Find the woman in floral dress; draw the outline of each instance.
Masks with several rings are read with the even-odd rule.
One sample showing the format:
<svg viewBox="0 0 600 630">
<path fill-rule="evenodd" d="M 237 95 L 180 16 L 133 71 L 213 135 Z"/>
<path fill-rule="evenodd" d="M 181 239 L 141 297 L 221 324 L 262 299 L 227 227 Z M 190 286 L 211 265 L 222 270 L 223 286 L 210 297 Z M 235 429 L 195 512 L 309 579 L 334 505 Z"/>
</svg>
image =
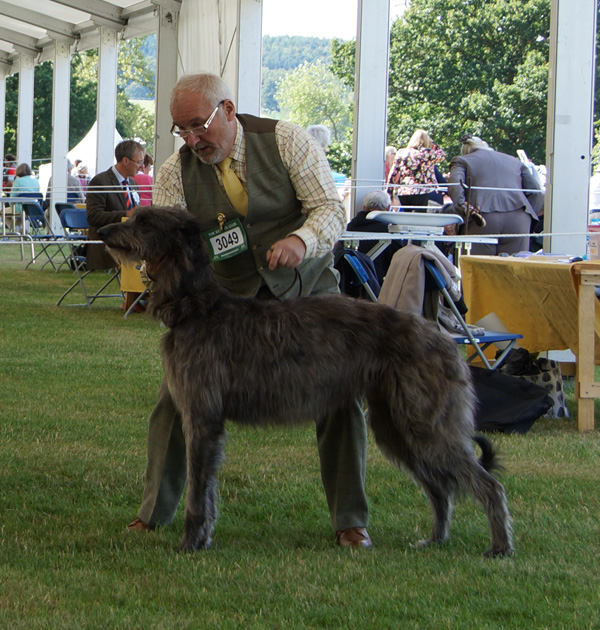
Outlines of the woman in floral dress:
<svg viewBox="0 0 600 630">
<path fill-rule="evenodd" d="M 407 211 L 426 212 L 430 192 L 437 192 L 438 186 L 435 174 L 435 165 L 445 159 L 446 155 L 431 139 L 425 130 L 417 129 L 406 147 L 398 150 L 395 161 L 388 178 L 388 192 L 395 206 L 398 202 Z"/>
</svg>

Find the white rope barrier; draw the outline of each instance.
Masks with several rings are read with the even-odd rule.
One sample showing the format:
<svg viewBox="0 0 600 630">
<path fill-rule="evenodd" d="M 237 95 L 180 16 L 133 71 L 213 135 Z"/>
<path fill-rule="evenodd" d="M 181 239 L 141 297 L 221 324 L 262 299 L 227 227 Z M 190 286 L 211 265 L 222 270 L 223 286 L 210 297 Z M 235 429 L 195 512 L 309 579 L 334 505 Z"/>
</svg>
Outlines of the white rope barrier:
<svg viewBox="0 0 600 630">
<path fill-rule="evenodd" d="M 400 183 L 396 184 L 377 179 L 366 180 L 362 178 L 360 186 L 352 178 L 347 178 L 346 182 L 336 184 L 336 188 L 344 188 L 354 190 L 359 190 L 366 189 L 370 190 L 378 188 L 384 190 L 391 188 L 395 189 L 400 188 L 409 188 L 417 190 L 423 190 L 427 189 L 428 193 L 432 189 L 441 192 L 452 187 L 461 186 L 460 183 L 451 182 L 411 183 Z M 82 193 L 81 188 L 74 186 L 60 186 L 48 186 L 46 190 L 46 195 L 66 193 Z M 519 191 L 529 193 L 536 193 L 543 192 L 538 189 L 505 188 L 499 187 L 488 187 L 471 185 L 469 189 L 474 190 L 501 191 Z M 92 193 L 106 193 L 118 191 L 122 191 L 122 187 L 118 185 L 112 186 L 95 186 L 91 188 L 87 185 L 83 191 L 84 194 Z M 149 184 L 141 184 L 142 190 L 153 190 L 155 186 L 154 182 Z M 3 197 L 2 201 L 6 203 L 10 202 L 10 197 Z"/>
<path fill-rule="evenodd" d="M 587 231 L 585 232 L 561 232 L 523 233 L 500 234 L 486 233 L 471 234 L 477 236 L 484 236 L 487 238 L 510 238 L 533 237 L 583 236 L 598 235 L 598 232 L 593 232 Z M 59 245 L 66 244 L 103 244 L 102 240 L 93 241 L 82 239 L 83 240 L 60 239 L 52 240 L 48 239 L 44 244 L 55 244 Z M 16 240 L 15 236 L 8 234 L 4 236 L 0 235 L 0 245 L 5 244 L 31 244 L 32 240 Z M 403 234 L 400 231 L 396 234 Z"/>
<path fill-rule="evenodd" d="M 371 190 L 378 188 L 382 190 L 402 188 L 409 188 L 417 190 L 423 190 L 427 189 L 427 193 L 433 188 L 437 192 L 443 192 L 452 187 L 462 186 L 460 183 L 452 182 L 434 182 L 425 184 L 411 183 L 400 183 L 396 184 L 379 180 L 367 180 L 361 179 L 362 184 L 358 185 L 349 177 L 345 183 L 335 184 L 339 188 L 346 188 L 354 190 L 365 189 Z M 468 187 L 472 190 L 501 191 L 506 192 L 514 191 L 528 193 L 544 193 L 539 189 L 510 188 L 477 186 L 472 185 Z"/>
<path fill-rule="evenodd" d="M 564 233 L 560 232 L 543 233 L 531 233 L 527 233 L 509 234 L 476 234 L 479 236 L 483 236 L 493 238 L 519 238 L 524 236 L 535 237 L 542 237 L 549 236 L 547 237 L 564 236 L 587 236 L 592 234 L 597 235 L 597 232 L 568 232 Z"/>
<path fill-rule="evenodd" d="M 63 239 L 48 239 L 41 242 L 44 246 L 55 245 L 65 245 L 69 244 L 73 245 L 88 244 L 103 244 L 103 241 L 91 241 L 83 239 L 79 240 Z M 10 235 L 0 236 L 0 245 L 14 244 L 19 245 L 27 245 L 36 244 L 36 240 L 15 240 L 15 238 Z"/>
<path fill-rule="evenodd" d="M 88 194 L 101 193 L 122 192 L 123 190 L 122 186 L 118 185 L 108 185 L 104 186 L 97 186 L 91 187 L 87 186 L 84 191 L 80 188 L 72 186 L 57 186 L 47 187 L 46 196 L 54 194 L 65 193 L 65 194 L 72 193 L 79 193 Z M 154 188 L 153 184 L 142 184 L 137 187 L 144 191 L 149 190 Z M 10 203 L 10 197 L 2 197 L 2 201 L 5 203 Z M 38 191 L 30 191 L 34 193 Z"/>
</svg>

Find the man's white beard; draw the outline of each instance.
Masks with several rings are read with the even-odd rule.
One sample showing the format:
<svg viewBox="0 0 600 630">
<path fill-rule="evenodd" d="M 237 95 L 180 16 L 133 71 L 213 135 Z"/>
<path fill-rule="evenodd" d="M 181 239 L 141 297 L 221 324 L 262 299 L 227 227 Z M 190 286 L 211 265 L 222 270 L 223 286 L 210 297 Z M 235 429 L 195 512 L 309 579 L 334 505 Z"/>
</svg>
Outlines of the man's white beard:
<svg viewBox="0 0 600 630">
<path fill-rule="evenodd" d="M 209 158 L 204 158 L 200 153 L 195 150 L 195 148 L 191 148 L 192 153 L 202 162 L 209 165 L 214 165 L 220 163 L 226 157 L 220 149 L 216 148 L 213 149 L 213 152 Z"/>
</svg>

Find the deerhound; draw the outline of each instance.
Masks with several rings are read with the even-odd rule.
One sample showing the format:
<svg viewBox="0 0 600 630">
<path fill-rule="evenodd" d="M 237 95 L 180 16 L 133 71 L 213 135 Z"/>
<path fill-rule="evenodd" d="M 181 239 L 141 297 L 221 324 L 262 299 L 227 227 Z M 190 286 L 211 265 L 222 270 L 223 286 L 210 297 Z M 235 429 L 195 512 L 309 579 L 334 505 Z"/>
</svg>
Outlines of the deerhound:
<svg viewBox="0 0 600 630">
<path fill-rule="evenodd" d="M 491 546 L 485 555 L 500 556 L 512 554 L 511 524 L 503 485 L 488 472 L 497 464 L 493 447 L 485 437 L 474 435 L 474 395 L 469 370 L 454 341 L 423 318 L 385 306 L 343 296 L 305 297 L 283 301 L 233 297 L 214 280 L 199 223 L 186 210 L 153 206 L 137 208 L 127 222 L 105 226 L 97 232 L 118 261 L 144 261 L 150 278 L 155 281 L 149 300 L 149 312 L 168 327 L 161 344 L 166 381 L 181 418 L 186 442 L 188 485 L 181 551 L 209 548 L 216 520 L 217 474 L 223 455 L 226 419 L 252 425 L 284 424 L 323 419 L 363 396 L 368 405 L 370 425 L 380 451 L 397 466 L 404 465 L 423 488 L 432 506 L 434 522 L 430 537 L 419 545 L 447 539 L 455 494 L 465 490 L 483 505 L 491 532 Z M 474 441 L 481 447 L 481 458 L 475 456 Z"/>
</svg>

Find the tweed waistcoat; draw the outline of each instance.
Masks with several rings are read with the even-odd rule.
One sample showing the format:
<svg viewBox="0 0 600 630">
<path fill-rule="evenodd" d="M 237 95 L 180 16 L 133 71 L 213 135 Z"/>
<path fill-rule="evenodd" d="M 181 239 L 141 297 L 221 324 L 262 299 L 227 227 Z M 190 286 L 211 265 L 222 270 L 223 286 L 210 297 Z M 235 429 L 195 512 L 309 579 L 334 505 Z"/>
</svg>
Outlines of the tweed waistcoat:
<svg viewBox="0 0 600 630">
<path fill-rule="evenodd" d="M 275 127 L 278 121 L 246 115 L 237 115 L 244 130 L 246 146 L 246 184 L 248 195 L 248 211 L 245 218 L 236 212 L 220 184 L 213 167 L 201 162 L 185 144 L 180 153 L 184 194 L 189 211 L 199 219 L 203 232 L 219 226 L 217 215 L 222 212 L 228 221 L 235 218 L 241 220 L 246 234 L 248 249 L 232 258 L 212 263 L 212 269 L 216 280 L 235 295 L 254 296 L 264 283 L 273 295 L 282 299 L 299 295 L 301 286 L 303 295 L 307 295 L 325 280 L 327 285 L 336 285 L 335 273 L 332 268 L 333 256 L 329 254 L 321 258 L 305 259 L 298 268 L 301 284 L 294 270 L 283 268 L 269 271 L 266 259 L 267 250 L 276 241 L 284 238 L 302 226 L 306 219 L 286 168 L 281 159 L 275 139 Z"/>
</svg>

